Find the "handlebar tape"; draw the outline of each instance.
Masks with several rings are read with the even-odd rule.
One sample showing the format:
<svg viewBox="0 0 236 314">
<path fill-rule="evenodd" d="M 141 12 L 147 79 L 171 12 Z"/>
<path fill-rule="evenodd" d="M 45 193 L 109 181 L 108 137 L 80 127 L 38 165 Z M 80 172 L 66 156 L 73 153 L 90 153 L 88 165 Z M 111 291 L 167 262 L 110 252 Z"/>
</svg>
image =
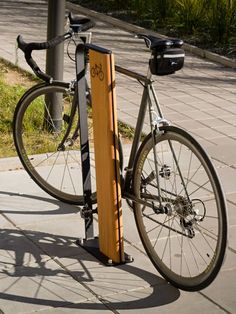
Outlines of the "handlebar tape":
<svg viewBox="0 0 236 314">
<path fill-rule="evenodd" d="M 52 39 L 46 42 L 38 43 L 34 42 L 28 43 L 26 43 L 21 35 L 18 35 L 17 39 L 18 47 L 24 52 L 26 61 L 31 68 L 38 77 L 47 82 L 50 82 L 52 79 L 52 77 L 45 73 L 41 71 L 39 67 L 32 57 L 32 54 L 31 56 L 33 50 L 40 50 L 49 49 L 54 47 L 72 36 L 73 35 L 69 32 L 65 34 Z"/>
</svg>

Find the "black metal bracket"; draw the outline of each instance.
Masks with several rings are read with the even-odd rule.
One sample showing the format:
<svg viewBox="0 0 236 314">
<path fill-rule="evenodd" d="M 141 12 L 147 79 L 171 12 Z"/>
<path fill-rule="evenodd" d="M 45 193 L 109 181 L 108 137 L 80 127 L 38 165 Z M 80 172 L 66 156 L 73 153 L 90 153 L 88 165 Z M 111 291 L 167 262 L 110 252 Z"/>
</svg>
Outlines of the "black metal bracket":
<svg viewBox="0 0 236 314">
<path fill-rule="evenodd" d="M 79 113 L 80 136 L 81 152 L 82 176 L 83 181 L 83 185 L 84 207 L 83 211 L 85 223 L 85 236 L 86 240 L 95 238 L 94 237 L 93 218 L 92 199 L 91 177 L 90 164 L 89 138 L 88 133 L 88 119 L 87 110 L 86 91 L 85 68 L 85 45 L 79 44 L 76 49 L 76 77 L 75 90 Z"/>
<path fill-rule="evenodd" d="M 78 239 L 76 242 L 77 245 L 83 248 L 89 253 L 99 260 L 102 263 L 107 266 L 116 266 L 124 264 L 133 262 L 134 260 L 132 256 L 125 253 L 124 254 L 124 261 L 118 263 L 113 261 L 113 260 L 108 257 L 101 252 L 100 253 L 99 246 L 99 239 L 100 238 L 96 237 L 93 239 L 88 240 L 84 239 Z"/>
</svg>

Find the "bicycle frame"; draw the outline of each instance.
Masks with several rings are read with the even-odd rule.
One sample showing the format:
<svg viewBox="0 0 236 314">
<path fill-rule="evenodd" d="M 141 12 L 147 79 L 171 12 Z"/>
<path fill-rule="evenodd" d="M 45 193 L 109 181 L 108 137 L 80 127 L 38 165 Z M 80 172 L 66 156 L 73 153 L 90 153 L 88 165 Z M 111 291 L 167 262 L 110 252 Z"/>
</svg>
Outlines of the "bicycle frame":
<svg viewBox="0 0 236 314">
<path fill-rule="evenodd" d="M 134 137 L 129 158 L 128 165 L 125 170 L 126 170 L 126 174 L 124 178 L 124 187 L 122 197 L 128 200 L 140 203 L 146 206 L 153 208 L 157 212 L 164 212 L 161 203 L 161 198 L 159 198 L 159 208 L 141 199 L 136 198 L 133 194 L 131 190 L 131 185 L 133 169 L 135 160 L 140 144 L 141 136 L 143 128 L 145 116 L 148 108 L 149 112 L 149 116 L 153 141 L 154 144 L 155 140 L 155 134 L 158 130 L 158 126 L 163 124 L 168 125 L 169 123 L 164 118 L 160 107 L 159 102 L 152 84 L 150 68 L 148 71 L 147 76 L 144 76 L 135 72 L 125 69 L 119 66 L 115 66 L 116 71 L 127 76 L 138 80 L 142 84 L 143 88 L 143 92 L 136 124 Z M 155 105 L 157 112 L 154 109 L 151 99 L 150 94 L 151 94 L 154 100 Z M 157 185 L 159 188 L 158 180 L 160 179 L 156 175 Z M 156 153 L 154 149 L 154 158 L 156 161 Z M 156 168 L 156 173 L 158 173 L 157 168 L 157 162 L 155 162 Z M 159 193 L 157 194 L 162 195 L 158 187 Z"/>
</svg>

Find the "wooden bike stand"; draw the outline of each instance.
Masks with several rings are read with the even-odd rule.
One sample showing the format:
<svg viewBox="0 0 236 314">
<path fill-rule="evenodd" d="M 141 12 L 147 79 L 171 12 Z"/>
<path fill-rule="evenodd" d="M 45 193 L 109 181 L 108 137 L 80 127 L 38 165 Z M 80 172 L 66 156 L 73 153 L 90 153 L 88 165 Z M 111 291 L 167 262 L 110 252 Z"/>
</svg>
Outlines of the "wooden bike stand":
<svg viewBox="0 0 236 314">
<path fill-rule="evenodd" d="M 115 265 L 133 261 L 132 258 L 124 253 L 123 227 L 122 218 L 121 195 L 118 142 L 118 132 L 116 108 L 115 85 L 115 74 L 114 57 L 111 51 L 94 45 L 89 44 L 87 45 L 78 45 L 76 50 L 77 86 L 76 91 L 78 96 L 80 121 L 83 187 L 85 203 L 83 211 L 85 222 L 85 239 L 77 243 L 84 248 L 100 260 L 107 265 Z M 99 237 L 94 237 L 93 232 L 93 215 L 94 211 L 92 207 L 91 194 L 91 185 L 89 155 L 89 148 L 87 118 L 85 88 L 85 67 L 84 62 L 85 50 L 89 50 L 90 70 L 92 102 L 93 129 L 94 137 L 96 179 L 96 184 L 98 215 Z"/>
</svg>

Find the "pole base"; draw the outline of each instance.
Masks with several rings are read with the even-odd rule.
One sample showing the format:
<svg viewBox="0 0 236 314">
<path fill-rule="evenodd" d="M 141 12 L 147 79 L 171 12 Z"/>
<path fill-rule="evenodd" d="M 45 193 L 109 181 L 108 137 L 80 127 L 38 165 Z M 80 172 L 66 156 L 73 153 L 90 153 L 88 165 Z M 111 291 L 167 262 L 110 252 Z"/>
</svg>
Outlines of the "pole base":
<svg viewBox="0 0 236 314">
<path fill-rule="evenodd" d="M 89 253 L 99 260 L 100 262 L 106 266 L 116 266 L 124 264 L 133 262 L 134 260 L 132 256 L 125 253 L 124 252 L 125 260 L 120 262 L 115 262 L 110 258 L 103 254 L 99 249 L 99 239 L 100 238 L 96 237 L 95 238 L 87 240 L 85 239 L 80 239 L 76 240 L 76 244 L 87 251 Z"/>
</svg>

